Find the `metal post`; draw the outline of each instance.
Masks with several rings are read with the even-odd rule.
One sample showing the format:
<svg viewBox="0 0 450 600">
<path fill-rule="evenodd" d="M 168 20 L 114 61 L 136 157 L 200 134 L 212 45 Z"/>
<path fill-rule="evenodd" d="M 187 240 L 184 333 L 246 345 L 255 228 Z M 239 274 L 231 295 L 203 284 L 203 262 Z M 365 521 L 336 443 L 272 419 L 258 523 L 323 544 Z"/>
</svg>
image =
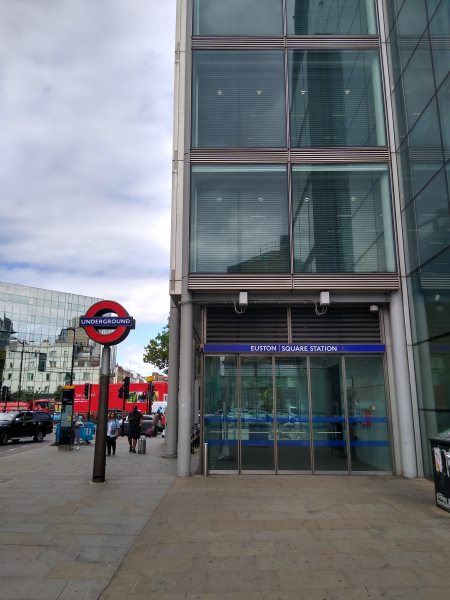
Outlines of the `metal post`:
<svg viewBox="0 0 450 600">
<path fill-rule="evenodd" d="M 396 402 L 399 422 L 400 442 L 400 452 L 403 477 L 414 478 L 418 476 L 416 453 L 414 424 L 412 407 L 411 392 L 409 382 L 409 374 L 406 337 L 402 298 L 401 291 L 392 292 L 390 310 L 392 338 Z"/>
<path fill-rule="evenodd" d="M 192 390 L 193 368 L 192 352 L 193 342 L 193 308 L 192 301 L 189 299 L 182 303 L 181 310 L 180 345 L 179 399 L 178 397 L 179 411 L 177 455 L 177 475 L 186 477 L 191 475 L 191 440 L 192 418 Z"/>
<path fill-rule="evenodd" d="M 92 482 L 99 483 L 105 482 L 106 448 L 107 415 L 108 405 L 109 386 L 110 372 L 110 346 L 103 346 L 102 353 L 100 375 L 100 389 L 97 422 L 94 461 Z"/>
<path fill-rule="evenodd" d="M 70 381 L 70 385 L 73 385 L 74 367 L 75 347 L 75 332 L 73 329 L 73 336 L 72 353 L 71 362 Z"/>
<path fill-rule="evenodd" d="M 177 452 L 178 412 L 179 365 L 180 331 L 179 312 L 173 300 L 171 300 L 169 324 L 169 359 L 168 382 L 168 399 L 166 412 L 167 420 L 165 437 L 167 450 L 166 457 L 176 457 Z"/>
<path fill-rule="evenodd" d="M 204 442 L 203 461 L 203 474 L 205 477 L 208 476 L 208 442 Z"/>
</svg>

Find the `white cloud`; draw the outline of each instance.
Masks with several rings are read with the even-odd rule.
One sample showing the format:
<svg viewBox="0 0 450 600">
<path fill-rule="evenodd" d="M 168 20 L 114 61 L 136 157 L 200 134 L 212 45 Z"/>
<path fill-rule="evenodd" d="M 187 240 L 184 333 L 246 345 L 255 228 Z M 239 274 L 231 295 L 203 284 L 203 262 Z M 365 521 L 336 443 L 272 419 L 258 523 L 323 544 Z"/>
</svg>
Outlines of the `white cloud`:
<svg viewBox="0 0 450 600">
<path fill-rule="evenodd" d="M 176 0 L 0 0 L 0 114 L 2 134 L 0 138 L 0 175 L 1 189 L 0 280 L 119 300 L 140 323 L 164 324 L 169 310 L 168 287 L 170 215 L 173 61 Z"/>
</svg>

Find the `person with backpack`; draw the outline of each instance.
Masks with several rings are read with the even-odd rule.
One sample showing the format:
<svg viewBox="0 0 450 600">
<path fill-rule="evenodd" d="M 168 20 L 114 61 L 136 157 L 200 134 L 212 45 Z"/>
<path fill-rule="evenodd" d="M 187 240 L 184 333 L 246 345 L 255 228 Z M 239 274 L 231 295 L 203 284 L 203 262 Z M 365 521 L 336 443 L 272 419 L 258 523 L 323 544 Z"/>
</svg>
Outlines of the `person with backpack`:
<svg viewBox="0 0 450 600">
<path fill-rule="evenodd" d="M 119 421 L 116 417 L 116 413 L 110 413 L 108 418 L 107 425 L 107 436 L 106 440 L 107 448 L 107 455 L 111 457 L 111 450 L 114 456 L 116 452 L 116 441 L 119 434 L 119 429 L 120 425 Z"/>
</svg>

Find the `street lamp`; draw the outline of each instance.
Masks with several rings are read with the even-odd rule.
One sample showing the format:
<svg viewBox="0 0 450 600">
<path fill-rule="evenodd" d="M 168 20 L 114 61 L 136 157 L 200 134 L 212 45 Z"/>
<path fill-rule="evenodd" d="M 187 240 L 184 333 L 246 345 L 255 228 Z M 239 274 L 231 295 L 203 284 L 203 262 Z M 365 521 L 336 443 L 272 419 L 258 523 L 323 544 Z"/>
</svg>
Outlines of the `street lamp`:
<svg viewBox="0 0 450 600">
<path fill-rule="evenodd" d="M 19 410 L 19 405 L 21 400 L 22 392 L 22 377 L 23 363 L 23 359 L 25 344 L 27 343 L 26 340 L 20 340 L 17 338 L 12 337 L 12 340 L 13 339 L 22 345 L 19 374 L 18 393 L 17 409 Z M 35 341 L 33 340 L 29 340 L 28 343 L 32 343 Z"/>
<path fill-rule="evenodd" d="M 69 330 L 73 332 L 72 351 L 71 361 L 70 380 L 70 385 L 73 385 L 74 367 L 75 346 L 75 334 L 76 328 L 74 327 L 67 327 L 62 329 L 64 330 L 62 331 L 69 331 Z"/>
</svg>

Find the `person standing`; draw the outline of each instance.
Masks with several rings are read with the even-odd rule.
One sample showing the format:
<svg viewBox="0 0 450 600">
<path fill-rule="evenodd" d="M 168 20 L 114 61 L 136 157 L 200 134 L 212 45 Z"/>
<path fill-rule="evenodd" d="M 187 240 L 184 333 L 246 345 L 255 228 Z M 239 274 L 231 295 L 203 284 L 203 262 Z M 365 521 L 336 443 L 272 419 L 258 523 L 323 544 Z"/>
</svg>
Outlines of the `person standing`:
<svg viewBox="0 0 450 600">
<path fill-rule="evenodd" d="M 142 413 L 138 410 L 136 404 L 131 411 L 128 416 L 128 434 L 129 448 L 129 452 L 136 453 L 136 445 L 141 433 Z"/>
<path fill-rule="evenodd" d="M 81 427 L 82 429 L 83 423 L 81 417 L 79 414 L 75 414 L 74 417 L 74 442 L 76 446 L 76 450 L 80 450 Z"/>
<path fill-rule="evenodd" d="M 119 432 L 119 422 L 117 418 L 115 413 L 110 413 L 107 423 L 107 436 L 106 440 L 107 448 L 107 455 L 110 456 L 112 450 L 112 454 L 115 455 L 116 451 L 116 442 Z"/>
</svg>

